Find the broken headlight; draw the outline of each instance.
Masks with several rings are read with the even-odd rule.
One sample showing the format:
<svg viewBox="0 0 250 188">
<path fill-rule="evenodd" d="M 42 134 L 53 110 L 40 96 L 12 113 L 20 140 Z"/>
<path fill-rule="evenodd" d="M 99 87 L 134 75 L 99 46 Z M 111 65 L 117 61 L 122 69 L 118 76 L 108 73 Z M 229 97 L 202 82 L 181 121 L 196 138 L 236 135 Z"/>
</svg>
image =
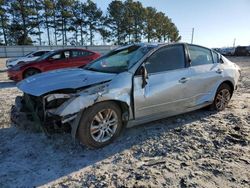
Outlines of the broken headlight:
<svg viewBox="0 0 250 188">
<path fill-rule="evenodd" d="M 51 109 L 56 108 L 60 106 L 70 98 L 76 95 L 70 94 L 51 94 L 44 97 L 45 110 L 46 109 Z"/>
<path fill-rule="evenodd" d="M 46 104 L 46 109 L 51 109 L 56 108 L 62 105 L 67 99 L 63 98 L 59 99 L 56 99 L 47 103 Z"/>
</svg>

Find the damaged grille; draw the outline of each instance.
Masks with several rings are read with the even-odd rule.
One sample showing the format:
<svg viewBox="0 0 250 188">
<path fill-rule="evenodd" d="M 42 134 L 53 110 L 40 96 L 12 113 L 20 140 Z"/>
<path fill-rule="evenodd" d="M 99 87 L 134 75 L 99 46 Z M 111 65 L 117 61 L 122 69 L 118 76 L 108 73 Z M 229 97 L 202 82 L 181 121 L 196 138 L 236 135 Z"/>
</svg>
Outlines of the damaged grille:
<svg viewBox="0 0 250 188">
<path fill-rule="evenodd" d="M 43 120 L 44 118 L 43 101 L 42 97 L 39 97 L 31 95 L 24 93 L 24 97 L 25 103 L 29 110 L 30 111 L 34 110 L 34 114 L 35 112 L 38 116 L 40 120 Z M 33 109 L 29 108 L 31 107 L 32 104 Z"/>
<path fill-rule="evenodd" d="M 58 132 L 58 131 L 69 132 L 70 130 L 70 126 L 66 124 L 67 125 L 62 126 L 60 117 L 54 116 L 50 116 L 46 115 L 46 112 L 44 108 L 43 100 L 43 96 L 39 97 L 31 95 L 25 93 L 23 98 L 24 98 L 25 107 L 27 111 L 29 111 L 32 115 L 32 121 L 34 121 L 35 125 L 37 125 L 38 129 L 42 129 L 45 133 Z M 56 101 L 56 104 L 53 103 L 53 105 L 58 105 Z"/>
</svg>

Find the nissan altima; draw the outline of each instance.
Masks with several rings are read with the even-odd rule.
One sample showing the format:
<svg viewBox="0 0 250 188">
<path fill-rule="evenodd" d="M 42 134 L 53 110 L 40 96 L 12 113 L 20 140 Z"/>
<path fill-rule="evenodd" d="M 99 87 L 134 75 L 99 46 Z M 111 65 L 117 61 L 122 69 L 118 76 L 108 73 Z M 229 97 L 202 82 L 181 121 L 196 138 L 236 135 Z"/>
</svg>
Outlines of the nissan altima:
<svg viewBox="0 0 250 188">
<path fill-rule="evenodd" d="M 16 98 L 16 103 L 12 108 L 12 121 L 18 124 L 27 122 L 31 122 L 30 125 L 36 126 L 47 133 L 51 131 L 60 129 L 71 131 L 72 136 L 79 139 L 81 143 L 89 147 L 96 148 L 103 147 L 111 142 L 117 137 L 124 127 L 128 127 L 187 112 L 202 108 L 208 106 L 212 109 L 218 111 L 225 109 L 230 100 L 237 85 L 240 75 L 240 69 L 237 65 L 218 53 L 210 49 L 201 46 L 183 43 L 176 43 L 172 44 L 136 44 L 120 47 L 99 58 L 82 68 L 76 68 L 57 70 L 32 76 L 22 81 L 18 84 L 18 88 L 25 94 Z"/>
</svg>

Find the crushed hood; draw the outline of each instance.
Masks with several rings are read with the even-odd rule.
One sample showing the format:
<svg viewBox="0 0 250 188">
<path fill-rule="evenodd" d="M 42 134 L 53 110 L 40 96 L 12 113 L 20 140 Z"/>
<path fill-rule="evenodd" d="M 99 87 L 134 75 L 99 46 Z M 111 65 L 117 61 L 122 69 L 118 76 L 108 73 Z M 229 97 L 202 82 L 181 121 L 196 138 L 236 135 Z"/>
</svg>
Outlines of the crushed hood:
<svg viewBox="0 0 250 188">
<path fill-rule="evenodd" d="M 36 96 L 40 96 L 47 93 L 58 90 L 65 89 L 75 89 L 92 85 L 111 80 L 116 74 L 104 73 L 86 70 L 79 68 L 75 68 L 73 69 L 64 69 L 47 72 L 35 75 L 24 80 L 18 83 L 17 86 L 19 89 L 25 93 Z"/>
</svg>

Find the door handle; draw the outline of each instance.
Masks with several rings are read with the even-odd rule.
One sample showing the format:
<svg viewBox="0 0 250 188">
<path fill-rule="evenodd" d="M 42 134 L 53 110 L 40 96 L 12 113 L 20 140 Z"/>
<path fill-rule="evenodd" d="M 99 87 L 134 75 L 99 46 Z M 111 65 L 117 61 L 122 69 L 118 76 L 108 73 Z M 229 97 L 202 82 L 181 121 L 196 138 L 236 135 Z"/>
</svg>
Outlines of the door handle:
<svg viewBox="0 0 250 188">
<path fill-rule="evenodd" d="M 182 83 L 186 83 L 189 79 L 189 78 L 184 77 L 180 79 L 179 82 Z"/>
<path fill-rule="evenodd" d="M 223 69 L 220 69 L 220 68 L 216 70 L 216 73 L 221 74 L 223 71 Z"/>
</svg>

